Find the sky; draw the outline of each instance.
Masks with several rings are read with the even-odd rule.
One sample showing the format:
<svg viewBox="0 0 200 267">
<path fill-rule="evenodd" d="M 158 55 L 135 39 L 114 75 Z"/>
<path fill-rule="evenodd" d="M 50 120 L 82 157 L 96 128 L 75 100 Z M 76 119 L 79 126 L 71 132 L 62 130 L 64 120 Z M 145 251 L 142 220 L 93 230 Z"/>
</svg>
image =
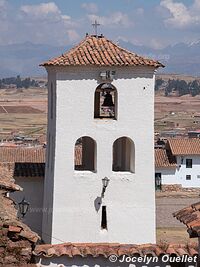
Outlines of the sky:
<svg viewBox="0 0 200 267">
<path fill-rule="evenodd" d="M 181 42 L 189 43 L 194 42 L 200 39 L 200 0 L 98 0 L 94 1 L 82 0 L 57 0 L 53 1 L 43 0 L 0 0 L 0 45 L 5 45 L 19 43 L 30 42 L 38 44 L 47 44 L 55 46 L 71 45 L 78 42 L 83 39 L 86 33 L 94 34 L 92 23 L 96 20 L 101 24 L 98 28 L 98 33 L 104 35 L 109 39 L 116 41 L 120 39 L 130 42 L 137 45 L 143 45 L 158 49 Z"/>
</svg>

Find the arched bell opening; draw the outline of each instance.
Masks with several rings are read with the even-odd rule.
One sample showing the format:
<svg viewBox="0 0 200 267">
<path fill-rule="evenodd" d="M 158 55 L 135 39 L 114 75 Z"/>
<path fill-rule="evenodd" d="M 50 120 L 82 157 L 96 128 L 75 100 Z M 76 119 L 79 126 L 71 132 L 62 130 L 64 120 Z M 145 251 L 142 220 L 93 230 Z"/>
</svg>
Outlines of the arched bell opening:
<svg viewBox="0 0 200 267">
<path fill-rule="evenodd" d="M 115 142 L 113 144 L 113 165 L 112 170 L 116 172 L 118 171 L 125 172 L 130 172 L 134 173 L 135 171 L 135 147 L 134 143 L 130 138 L 126 137 L 122 137 L 115 140 Z"/>
<path fill-rule="evenodd" d="M 94 111 L 94 118 L 98 118 L 103 119 L 103 118 L 110 119 L 117 119 L 117 89 L 110 83 L 102 83 L 96 88 L 95 92 Z"/>
<path fill-rule="evenodd" d="M 75 142 L 74 161 L 74 169 L 80 171 L 90 171 L 95 172 L 96 170 L 96 144 L 95 140 L 90 137 L 86 136 L 84 136 L 76 140 L 76 144 Z"/>
</svg>

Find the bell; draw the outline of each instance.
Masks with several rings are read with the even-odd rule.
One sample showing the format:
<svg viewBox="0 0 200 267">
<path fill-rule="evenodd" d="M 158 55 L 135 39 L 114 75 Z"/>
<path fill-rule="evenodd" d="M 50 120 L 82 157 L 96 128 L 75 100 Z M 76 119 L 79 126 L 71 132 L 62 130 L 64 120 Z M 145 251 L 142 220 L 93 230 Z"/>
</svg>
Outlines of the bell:
<svg viewBox="0 0 200 267">
<path fill-rule="evenodd" d="M 111 96 L 110 92 L 107 92 L 105 96 L 103 97 L 105 97 L 104 100 L 103 104 L 101 105 L 104 106 L 109 107 L 114 106 L 113 99 L 112 98 L 112 94 Z"/>
</svg>

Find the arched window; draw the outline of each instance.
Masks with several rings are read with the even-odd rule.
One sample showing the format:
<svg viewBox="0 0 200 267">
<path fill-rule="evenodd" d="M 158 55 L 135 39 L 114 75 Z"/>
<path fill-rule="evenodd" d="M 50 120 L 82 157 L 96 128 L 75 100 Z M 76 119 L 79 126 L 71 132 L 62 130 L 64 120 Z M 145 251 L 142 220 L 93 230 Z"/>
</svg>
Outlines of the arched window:
<svg viewBox="0 0 200 267">
<path fill-rule="evenodd" d="M 126 137 L 121 137 L 116 140 L 113 145 L 113 171 L 116 171 L 133 172 L 134 174 L 135 170 L 135 148 L 134 143 L 130 138 Z"/>
<path fill-rule="evenodd" d="M 85 136 L 80 138 L 76 141 L 75 148 L 75 155 L 74 162 L 75 170 L 86 171 L 93 171 L 93 173 L 96 169 L 96 143 L 91 137 Z"/>
<path fill-rule="evenodd" d="M 102 83 L 104 84 L 100 84 L 96 89 L 95 93 L 94 110 L 94 118 L 98 118 L 103 119 L 103 118 L 110 119 L 117 119 L 117 91 L 115 87 L 110 83 Z"/>
</svg>

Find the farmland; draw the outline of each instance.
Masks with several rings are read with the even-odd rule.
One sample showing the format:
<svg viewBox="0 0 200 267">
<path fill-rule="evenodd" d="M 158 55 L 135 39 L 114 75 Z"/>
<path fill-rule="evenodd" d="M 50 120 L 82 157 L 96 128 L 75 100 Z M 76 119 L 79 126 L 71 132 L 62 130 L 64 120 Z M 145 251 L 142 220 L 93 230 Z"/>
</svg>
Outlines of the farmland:
<svg viewBox="0 0 200 267">
<path fill-rule="evenodd" d="M 189 130 L 195 130 L 200 128 L 199 110 L 200 104 L 200 95 L 194 97 L 187 95 L 179 97 L 175 96 L 166 97 L 161 95 L 155 95 L 155 131 L 158 132 L 166 130 L 181 130 L 186 133 Z"/>
<path fill-rule="evenodd" d="M 46 133 L 47 115 L 47 90 L 43 88 L 32 88 L 30 89 L 0 89 L 0 137 L 6 136 L 16 132 L 25 135 L 31 136 L 34 131 L 34 135 Z M 199 114 L 200 100 L 200 95 L 193 97 L 190 95 L 185 95 L 180 97 L 176 96 L 171 96 L 165 97 L 162 91 L 155 94 L 155 132 L 175 130 L 185 133 L 190 130 L 200 129 L 200 118 Z"/>
<path fill-rule="evenodd" d="M 46 133 L 47 117 L 47 90 L 38 88 L 33 88 L 29 89 L 5 89 L 0 90 L 0 137 L 5 138 L 3 137 L 9 136 L 13 133 L 17 133 L 29 136 L 36 136 L 41 134 Z"/>
</svg>

